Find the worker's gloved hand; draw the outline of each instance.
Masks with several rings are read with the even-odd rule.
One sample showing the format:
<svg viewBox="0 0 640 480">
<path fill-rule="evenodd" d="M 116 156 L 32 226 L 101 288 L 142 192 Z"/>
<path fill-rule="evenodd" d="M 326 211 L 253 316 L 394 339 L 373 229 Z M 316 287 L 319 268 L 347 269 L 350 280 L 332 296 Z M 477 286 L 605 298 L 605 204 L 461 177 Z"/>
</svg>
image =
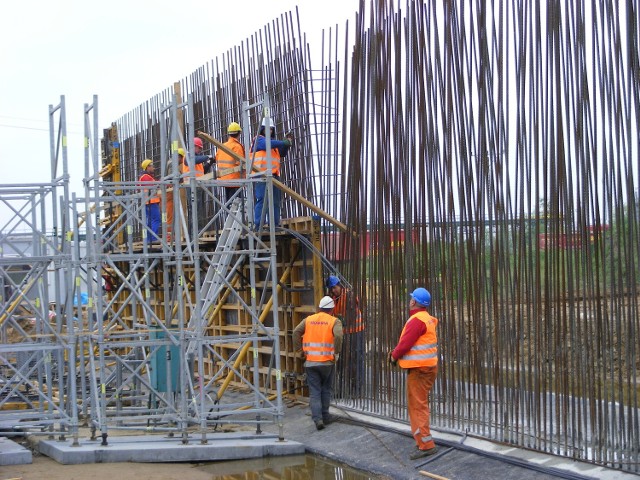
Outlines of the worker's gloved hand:
<svg viewBox="0 0 640 480">
<path fill-rule="evenodd" d="M 285 145 L 290 147 L 292 145 L 292 141 L 288 138 L 283 141 L 283 142 Z"/>
<path fill-rule="evenodd" d="M 340 355 L 339 354 L 335 354 L 334 357 L 334 361 L 336 364 L 339 360 Z"/>
<path fill-rule="evenodd" d="M 391 366 L 396 367 L 398 363 L 398 361 L 392 356 L 392 352 L 389 352 L 388 357 L 388 362 Z"/>
</svg>

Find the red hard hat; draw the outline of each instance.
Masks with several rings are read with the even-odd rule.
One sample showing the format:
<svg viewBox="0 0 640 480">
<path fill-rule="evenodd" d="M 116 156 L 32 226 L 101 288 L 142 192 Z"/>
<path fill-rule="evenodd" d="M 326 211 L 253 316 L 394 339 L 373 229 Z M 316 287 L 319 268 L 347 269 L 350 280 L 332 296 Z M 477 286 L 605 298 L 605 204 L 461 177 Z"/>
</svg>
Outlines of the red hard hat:
<svg viewBox="0 0 640 480">
<path fill-rule="evenodd" d="M 203 148 L 203 143 L 202 139 L 198 138 L 194 138 L 194 144 L 196 147 Z"/>
</svg>

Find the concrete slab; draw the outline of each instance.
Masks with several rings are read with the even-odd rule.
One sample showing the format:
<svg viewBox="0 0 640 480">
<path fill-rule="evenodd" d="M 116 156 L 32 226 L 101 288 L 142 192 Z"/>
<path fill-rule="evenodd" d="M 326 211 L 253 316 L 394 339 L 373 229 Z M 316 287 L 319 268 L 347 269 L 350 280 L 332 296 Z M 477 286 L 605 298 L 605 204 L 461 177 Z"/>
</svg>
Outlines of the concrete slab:
<svg viewBox="0 0 640 480">
<path fill-rule="evenodd" d="M 21 445 L 5 437 L 0 437 L 0 466 L 31 464 L 32 462 L 32 452 Z"/>
<path fill-rule="evenodd" d="M 200 435 L 190 437 L 189 444 L 182 444 L 181 438 L 156 435 L 112 436 L 108 438 L 109 445 L 103 447 L 100 440 L 92 441 L 82 441 L 79 446 L 72 446 L 71 441 L 41 440 L 38 444 L 40 453 L 48 456 L 65 465 L 70 464 L 127 462 L 197 462 L 245 459 L 272 456 L 303 454 L 305 450 L 304 444 L 289 440 L 279 441 L 277 436 L 272 434 L 250 435 L 241 432 L 208 434 L 207 443 L 202 445 Z"/>
</svg>

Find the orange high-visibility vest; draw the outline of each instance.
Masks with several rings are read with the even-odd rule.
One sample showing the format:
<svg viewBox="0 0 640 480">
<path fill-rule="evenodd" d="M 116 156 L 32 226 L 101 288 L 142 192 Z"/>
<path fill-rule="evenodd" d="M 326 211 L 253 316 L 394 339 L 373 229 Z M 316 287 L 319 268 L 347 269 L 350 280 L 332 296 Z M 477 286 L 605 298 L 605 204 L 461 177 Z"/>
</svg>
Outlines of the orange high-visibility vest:
<svg viewBox="0 0 640 480">
<path fill-rule="evenodd" d="M 156 182 L 156 180 L 150 174 L 146 173 L 145 173 L 140 177 L 139 181 L 141 184 L 148 183 Z M 156 195 L 152 196 L 151 196 L 147 202 L 147 204 L 160 203 L 161 199 Z"/>
<path fill-rule="evenodd" d="M 225 152 L 221 149 L 217 149 L 215 160 L 220 170 L 238 167 L 240 166 L 240 162 Z M 229 140 L 223 144 L 223 145 L 244 158 L 244 147 L 235 137 L 229 137 Z M 219 177 L 220 180 L 226 180 L 241 179 L 241 175 L 240 172 L 236 172 Z"/>
<path fill-rule="evenodd" d="M 412 368 L 426 366 L 436 366 L 438 362 L 438 352 L 436 328 L 438 323 L 437 319 L 431 316 L 425 311 L 419 311 L 410 318 L 405 325 L 400 338 L 404 335 L 406 326 L 412 319 L 417 318 L 424 323 L 426 327 L 426 331 L 403 357 L 398 360 L 398 364 L 403 368 Z"/>
<path fill-rule="evenodd" d="M 255 168 L 259 171 L 266 171 L 268 167 L 267 154 L 266 150 L 260 150 L 253 153 L 254 162 L 253 164 Z M 279 176 L 280 174 L 280 169 L 281 159 L 279 151 L 277 148 L 271 148 L 271 156 L 272 174 Z"/>
<path fill-rule="evenodd" d="M 320 312 L 306 318 L 305 323 L 305 331 L 302 338 L 302 346 L 306 356 L 306 360 L 312 362 L 326 362 L 333 361 L 335 357 L 333 328 L 337 319 L 325 312 Z"/>
<path fill-rule="evenodd" d="M 342 293 L 339 297 L 333 297 L 335 305 L 333 313 L 343 321 L 343 332 L 349 334 L 364 331 L 364 322 L 360 308 L 359 310 L 357 299 L 352 302 L 348 302 L 348 298 L 352 295 L 350 291 L 344 289 Z M 355 318 L 353 319 L 353 323 L 346 323 L 347 311 L 351 309 L 355 310 Z M 353 303 L 350 305 L 347 303 Z"/>
<path fill-rule="evenodd" d="M 195 165 L 195 176 L 198 177 L 204 175 L 204 167 L 202 163 Z M 183 158 L 183 161 L 181 166 L 182 168 L 182 174 L 187 174 L 190 170 L 189 166 L 186 164 L 188 163 L 186 158 Z"/>
</svg>

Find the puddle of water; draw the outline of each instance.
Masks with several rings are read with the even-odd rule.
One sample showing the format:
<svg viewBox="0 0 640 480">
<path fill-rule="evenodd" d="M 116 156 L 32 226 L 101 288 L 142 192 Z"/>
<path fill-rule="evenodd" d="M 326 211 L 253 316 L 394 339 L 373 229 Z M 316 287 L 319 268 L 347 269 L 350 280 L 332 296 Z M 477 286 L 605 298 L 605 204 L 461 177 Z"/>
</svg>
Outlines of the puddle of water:
<svg viewBox="0 0 640 480">
<path fill-rule="evenodd" d="M 236 480 L 259 479 L 312 480 L 330 480 L 334 479 L 347 480 L 374 480 L 379 477 L 372 476 L 344 465 L 310 455 L 295 455 L 279 457 L 269 457 L 237 461 L 225 461 L 202 464 L 196 467 L 197 470 L 211 474 L 211 480 Z"/>
</svg>

